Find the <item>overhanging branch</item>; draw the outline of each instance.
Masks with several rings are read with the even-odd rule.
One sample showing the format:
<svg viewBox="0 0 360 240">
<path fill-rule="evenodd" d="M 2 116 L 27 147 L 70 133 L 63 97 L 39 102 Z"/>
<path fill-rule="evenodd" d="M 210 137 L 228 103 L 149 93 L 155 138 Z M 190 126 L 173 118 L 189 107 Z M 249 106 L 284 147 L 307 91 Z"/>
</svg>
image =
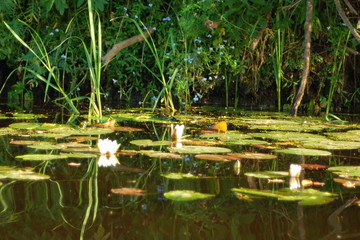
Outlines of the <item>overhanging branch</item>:
<svg viewBox="0 0 360 240">
<path fill-rule="evenodd" d="M 114 45 L 110 51 L 108 51 L 106 55 L 102 57 L 102 61 L 104 65 L 108 64 L 114 56 L 121 51 L 121 50 L 145 39 L 144 37 L 148 37 L 155 31 L 151 29 L 153 28 L 148 28 L 151 30 L 147 30 L 143 32 L 143 33 L 130 38 L 123 41 Z"/>
<path fill-rule="evenodd" d="M 349 20 L 346 15 L 342 8 L 339 0 L 334 0 L 337 10 L 340 16 L 345 24 L 349 29 L 352 34 L 359 43 L 360 41 L 360 35 L 356 29 L 354 28 Z"/>
</svg>

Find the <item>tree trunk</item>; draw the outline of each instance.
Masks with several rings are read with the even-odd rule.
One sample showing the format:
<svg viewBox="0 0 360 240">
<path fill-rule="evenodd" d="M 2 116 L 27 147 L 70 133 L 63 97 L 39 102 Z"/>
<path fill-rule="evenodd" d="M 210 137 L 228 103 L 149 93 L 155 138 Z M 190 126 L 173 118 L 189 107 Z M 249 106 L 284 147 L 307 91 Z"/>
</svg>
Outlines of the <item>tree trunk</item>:
<svg viewBox="0 0 360 240">
<path fill-rule="evenodd" d="M 295 99 L 294 100 L 290 115 L 296 117 L 298 112 L 298 108 L 300 105 L 304 94 L 308 79 L 310 66 L 311 43 L 312 22 L 313 0 L 307 0 L 306 3 L 306 17 L 305 34 L 304 47 L 305 45 L 304 54 L 304 64 L 302 77 L 298 91 Z"/>
</svg>

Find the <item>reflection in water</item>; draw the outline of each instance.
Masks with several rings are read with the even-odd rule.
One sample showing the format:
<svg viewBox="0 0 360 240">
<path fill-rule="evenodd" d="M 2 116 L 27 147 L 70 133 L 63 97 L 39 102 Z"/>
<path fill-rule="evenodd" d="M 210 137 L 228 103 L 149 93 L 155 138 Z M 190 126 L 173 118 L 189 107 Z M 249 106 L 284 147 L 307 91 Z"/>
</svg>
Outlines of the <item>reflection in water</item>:
<svg viewBox="0 0 360 240">
<path fill-rule="evenodd" d="M 99 158 L 73 159 L 52 161 L 41 169 L 51 176 L 51 180 L 33 181 L 12 181 L 4 178 L 0 184 L 0 227 L 1 239 L 23 239 L 24 233 L 28 239 L 301 239 L 331 239 L 335 236 L 359 236 L 360 211 L 356 203 L 342 207 L 344 203 L 342 199 L 324 206 L 305 206 L 300 208 L 297 202 L 281 202 L 274 199 L 260 198 L 245 198 L 239 201 L 230 190 L 235 187 L 241 187 L 257 189 L 276 190 L 283 186 L 301 190 L 300 178 L 289 178 L 289 182 L 281 184 L 251 177 L 245 177 L 244 173 L 252 171 L 288 170 L 289 163 L 295 160 L 287 156 L 279 156 L 276 163 L 266 160 L 241 160 L 241 165 L 236 161 L 216 162 L 197 160 L 190 154 L 183 155 L 182 159 L 152 158 L 139 152 L 139 147 L 125 144 L 136 138 L 145 138 L 132 133 L 115 133 L 110 136 L 116 142 L 106 139 L 99 144 L 110 143 L 116 150 L 103 150 Z M 323 171 L 313 172 L 306 170 L 307 177 L 326 182 L 326 186 L 317 188 L 322 191 L 341 192 L 344 200 L 356 194 L 356 189 L 344 189 L 332 182 L 332 175 Z M 174 202 L 164 198 L 164 193 L 174 190 L 191 190 L 204 193 L 215 194 L 216 198 L 187 202 Z M 181 173 L 191 173 L 196 178 L 170 179 L 166 178 L 161 175 L 170 172 Z M 143 189 L 145 194 L 137 195 L 114 194 L 112 189 Z M 121 166 L 115 154 L 119 145 L 117 141 L 121 142 L 124 147 L 137 153 L 126 155 L 125 150 L 121 156 Z M 235 152 L 254 150 L 247 146 L 228 145 Z M 15 164 L 13 157 L 2 155 L 5 164 Z M 39 166 L 39 163 L 15 162 L 22 166 Z M 330 158 L 316 158 L 317 163 L 327 163 Z M 67 162 L 78 162 L 82 164 L 76 168 L 68 165 Z M 15 151 L 11 149 L 15 155 L 26 150 L 17 146 Z M 158 151 L 160 147 L 141 149 L 147 151 Z M 154 138 L 151 131 L 146 138 Z"/>
<path fill-rule="evenodd" d="M 120 164 L 118 158 L 113 154 L 108 155 L 110 154 L 102 155 L 104 154 L 100 155 L 98 159 L 98 163 L 97 163 L 99 167 L 106 167 L 117 166 L 115 165 Z"/>
</svg>

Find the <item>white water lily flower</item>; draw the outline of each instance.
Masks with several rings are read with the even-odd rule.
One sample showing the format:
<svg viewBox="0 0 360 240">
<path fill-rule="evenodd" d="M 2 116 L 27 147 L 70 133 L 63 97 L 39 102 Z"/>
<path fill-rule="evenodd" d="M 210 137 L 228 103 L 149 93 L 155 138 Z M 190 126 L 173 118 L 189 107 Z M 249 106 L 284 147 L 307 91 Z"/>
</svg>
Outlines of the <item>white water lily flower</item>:
<svg viewBox="0 0 360 240">
<path fill-rule="evenodd" d="M 175 128 L 173 124 L 171 124 L 171 134 L 172 138 L 173 138 L 177 141 L 181 139 L 184 131 L 185 126 L 184 125 L 180 125 L 176 124 Z"/>
<path fill-rule="evenodd" d="M 296 164 L 292 164 L 290 165 L 289 176 L 292 177 L 297 177 L 297 179 L 300 175 L 302 169 L 301 165 Z"/>
<path fill-rule="evenodd" d="M 119 148 L 121 144 L 118 144 L 116 140 L 113 141 L 108 139 L 99 139 L 97 145 L 101 154 L 111 154 L 109 155 L 115 154 L 118 149 Z"/>
<path fill-rule="evenodd" d="M 290 190 L 294 190 L 302 188 L 301 187 L 300 179 L 296 177 L 290 177 L 289 182 L 289 186 Z"/>
<path fill-rule="evenodd" d="M 99 167 L 108 167 L 115 166 L 120 163 L 119 162 L 117 158 L 114 154 L 109 154 L 111 155 L 100 155 L 99 160 L 98 158 L 98 163 L 97 163 Z"/>
</svg>

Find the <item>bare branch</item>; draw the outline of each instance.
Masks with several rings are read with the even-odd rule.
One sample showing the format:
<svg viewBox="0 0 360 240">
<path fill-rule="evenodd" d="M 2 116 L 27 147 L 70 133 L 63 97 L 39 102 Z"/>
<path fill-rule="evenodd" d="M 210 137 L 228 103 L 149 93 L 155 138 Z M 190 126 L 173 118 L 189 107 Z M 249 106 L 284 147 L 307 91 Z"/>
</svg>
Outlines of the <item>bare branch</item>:
<svg viewBox="0 0 360 240">
<path fill-rule="evenodd" d="M 143 33 L 130 38 L 123 41 L 114 45 L 110 51 L 104 56 L 102 57 L 102 61 L 105 65 L 109 63 L 114 56 L 123 49 L 143 40 L 151 35 L 154 31 L 153 32 L 152 28 L 148 28 L 151 30 L 147 30 L 143 32 Z"/>
<path fill-rule="evenodd" d="M 355 28 L 354 28 L 349 20 L 346 15 L 342 8 L 339 0 L 334 0 L 337 10 L 340 16 L 345 24 L 349 29 L 352 34 L 359 43 L 360 41 L 360 35 Z"/>
</svg>

